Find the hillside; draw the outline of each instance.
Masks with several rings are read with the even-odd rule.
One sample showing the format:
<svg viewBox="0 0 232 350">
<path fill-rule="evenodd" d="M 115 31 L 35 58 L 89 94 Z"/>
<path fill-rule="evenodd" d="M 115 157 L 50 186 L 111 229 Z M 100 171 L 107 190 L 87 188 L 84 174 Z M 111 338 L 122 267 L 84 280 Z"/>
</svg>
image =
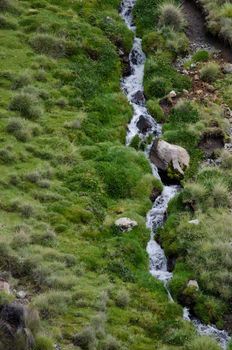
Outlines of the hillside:
<svg viewBox="0 0 232 350">
<path fill-rule="evenodd" d="M 135 136 L 129 147 L 125 145 L 127 126 L 133 116 L 133 110 L 121 88 L 120 79 L 128 73 L 128 57 L 132 47 L 134 36 L 119 14 L 120 0 L 64 1 L 38 0 L 0 0 L 0 170 L 1 174 L 0 219 L 1 223 L 0 250 L 0 350 L 67 350 L 71 349 L 134 350 L 181 350 L 221 349 L 215 340 L 198 334 L 194 324 L 183 319 L 183 306 L 187 306 L 194 315 L 205 324 L 214 324 L 220 329 L 231 331 L 231 258 L 231 180 L 232 158 L 230 151 L 222 148 L 230 136 L 230 123 L 225 117 L 225 109 L 231 106 L 230 88 L 232 83 L 231 74 L 223 75 L 224 60 L 203 50 L 192 55 L 184 64 L 186 74 L 177 70 L 175 63 L 189 51 L 189 42 L 185 33 L 186 23 L 176 28 L 163 23 L 160 4 L 153 0 L 138 0 L 133 11 L 138 35 L 142 40 L 142 46 L 146 56 L 144 86 L 147 108 L 156 121 L 163 124 L 162 140 L 184 147 L 190 155 L 190 164 L 183 177 L 179 177 L 171 167 L 169 174 L 184 189 L 170 202 L 167 222 L 158 232 L 158 239 L 163 246 L 174 275 L 169 287 L 175 301 L 170 301 L 165 285 L 149 273 L 149 259 L 145 250 L 151 233 L 146 226 L 146 216 L 152 205 L 152 195 L 161 193 L 164 184 L 153 176 L 148 157 L 142 152 L 153 139 Z M 129 232 L 122 232 L 114 223 L 123 216 L 136 221 L 137 225 Z M 216 147 L 209 156 L 199 144 L 209 137 L 222 141 L 223 146 Z M 205 88 L 196 84 L 195 75 L 211 84 L 215 90 L 204 98 Z M 170 90 L 175 90 L 176 98 L 169 104 L 162 104 Z M 198 280 L 200 291 L 186 287 L 189 280 Z M 189 221 L 198 219 L 199 225 L 189 225 Z M 215 164 L 209 165 L 206 159 L 212 159 Z M 202 90 L 197 98 L 196 90 Z"/>
</svg>

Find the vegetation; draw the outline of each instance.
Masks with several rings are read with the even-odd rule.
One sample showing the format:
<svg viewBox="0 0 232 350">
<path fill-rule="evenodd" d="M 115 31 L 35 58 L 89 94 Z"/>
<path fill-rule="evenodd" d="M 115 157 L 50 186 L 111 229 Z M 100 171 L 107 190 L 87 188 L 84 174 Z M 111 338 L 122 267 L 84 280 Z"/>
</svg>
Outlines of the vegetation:
<svg viewBox="0 0 232 350">
<path fill-rule="evenodd" d="M 186 77 L 180 76 L 173 67 L 172 63 L 176 56 L 182 54 L 174 49 L 168 43 L 173 34 L 180 29 L 163 22 L 163 16 L 159 22 L 159 11 L 145 11 L 141 19 L 142 3 L 138 0 L 135 9 L 136 21 L 140 32 L 143 36 L 143 47 L 148 57 L 145 68 L 145 93 L 148 100 L 147 105 L 151 114 L 157 115 L 157 119 L 163 122 L 163 139 L 169 142 L 183 147 L 190 153 L 190 166 L 181 182 L 184 190 L 170 202 L 167 221 L 164 227 L 159 230 L 158 239 L 162 241 L 165 252 L 170 259 L 176 261 L 173 278 L 170 284 L 171 291 L 176 300 L 190 308 L 191 312 L 204 322 L 216 324 L 219 328 L 223 327 L 225 316 L 231 312 L 229 287 L 231 266 L 229 257 L 230 237 L 230 222 L 231 195 L 231 155 L 229 151 L 214 149 L 210 157 L 217 160 L 217 165 L 211 166 L 203 162 L 208 156 L 204 154 L 204 147 L 200 148 L 205 137 L 226 140 L 229 134 L 228 121 L 224 119 L 223 104 L 223 100 L 212 102 L 195 98 L 195 103 L 183 97 L 182 92 L 191 88 L 191 84 Z M 220 66 L 212 60 L 208 52 L 204 50 L 198 50 L 192 57 L 187 70 L 192 62 L 198 71 L 202 80 L 217 87 L 221 98 L 231 106 L 230 90 L 231 80 L 230 75 L 222 77 Z M 156 111 L 157 104 L 167 100 L 167 94 L 173 89 L 182 96 L 168 114 L 159 119 L 159 115 Z M 186 349 L 198 349 L 202 348 L 217 349 L 218 345 L 205 338 L 199 338 L 188 343 Z M 199 290 L 188 286 L 188 280 L 198 280 Z M 152 25 L 151 18 L 157 18 L 156 22 L 159 26 Z M 142 6 L 152 5 L 148 0 Z M 170 8 L 175 7 L 171 2 Z"/>
<path fill-rule="evenodd" d="M 206 22 L 209 30 L 213 35 L 217 35 L 221 37 L 231 45 L 232 43 L 232 23 L 231 19 L 232 15 L 232 7 L 230 2 L 217 0 L 213 2 L 205 0 L 200 0 L 200 4 L 203 8 L 205 13 L 206 13 Z"/>
<path fill-rule="evenodd" d="M 119 57 L 120 51 L 128 55 L 132 46 L 133 35 L 127 28 L 118 14 L 119 1 L 65 2 L 0 0 L 0 42 L 1 46 L 0 65 L 0 88 L 1 94 L 0 113 L 1 147 L 0 151 L 1 185 L 0 213 L 1 221 L 0 253 L 0 269 L 10 283 L 12 291 L 26 290 L 30 307 L 39 311 L 40 320 L 36 330 L 30 325 L 35 340 L 34 349 L 39 350 L 51 350 L 56 343 L 66 350 L 74 348 L 115 350 L 120 349 L 142 350 L 165 349 L 194 349 L 200 346 L 193 326 L 182 320 L 182 307 L 177 303 L 170 303 L 164 285 L 149 274 L 146 244 L 150 234 L 145 225 L 145 216 L 151 205 L 149 197 L 153 190 L 162 191 L 162 184 L 153 178 L 149 164 L 142 151 L 150 140 L 133 139 L 133 147 L 125 147 L 126 126 L 132 115 L 131 107 L 120 89 L 120 79 L 124 66 Z M 190 217 L 194 207 L 200 211 L 204 204 L 210 202 L 210 209 L 225 217 L 226 222 L 230 224 L 228 211 L 230 183 L 226 177 L 219 181 L 217 174 L 211 175 L 217 186 L 206 182 L 211 176 L 198 174 L 199 190 L 191 188 L 192 178 L 202 158 L 202 154 L 197 147 L 203 128 L 210 128 L 216 119 L 219 130 L 225 132 L 226 126 L 221 120 L 221 111 L 213 107 L 215 114 L 186 101 L 179 102 L 169 116 L 164 115 L 160 102 L 173 88 L 178 94 L 191 87 L 190 79 L 178 73 L 171 65 L 174 59 L 188 50 L 188 41 L 183 31 L 184 22 L 180 9 L 170 4 L 179 21 L 165 24 L 165 6 L 161 7 L 153 0 L 137 0 L 135 15 L 139 34 L 143 34 L 143 46 L 148 56 L 145 69 L 145 92 L 150 113 L 164 123 L 164 138 L 187 148 L 191 156 L 191 165 L 186 177 L 188 182 L 181 198 L 177 198 L 170 208 L 170 220 L 175 220 L 178 215 Z M 200 239 L 185 265 L 183 275 L 194 274 L 189 265 L 200 270 L 202 291 L 199 297 L 190 301 L 190 305 L 201 319 L 220 322 L 230 294 L 227 283 L 223 284 L 223 302 L 217 296 L 221 275 L 206 289 L 205 267 L 213 263 L 208 246 L 200 245 Z M 123 234 L 115 230 L 114 220 L 126 216 L 137 221 L 138 225 L 130 232 Z M 177 299 L 182 298 L 183 279 L 176 271 L 172 288 Z M 222 174 L 231 170 L 231 159 L 227 153 L 221 153 Z M 167 242 L 174 232 L 167 234 L 170 221 L 160 235 L 168 253 Z M 183 247 L 179 241 L 169 246 L 181 260 Z M 198 213 L 212 226 L 210 211 Z M 226 241 L 229 232 L 224 228 L 217 226 Z M 22 343 L 14 338 L 9 348 L 14 349 Z M 178 223 L 175 227 L 184 242 L 185 236 Z M 201 343 L 215 348 L 215 342 L 208 339 Z M 209 240 L 209 232 L 204 225 L 201 232 Z M 13 301 L 3 296 L 2 303 L 7 305 Z M 227 260 L 225 271 L 229 278 L 230 264 Z M 205 261 L 201 262 L 199 255 L 206 250 Z M 222 262 L 222 250 L 218 257 Z M 9 339 L 1 337 L 5 349 L 4 341 Z M 211 236 L 216 242 L 216 233 Z M 185 210 L 191 206 L 190 213 Z M 198 254 L 193 255 L 200 246 Z M 181 209 L 177 214 L 176 206 Z"/>
</svg>

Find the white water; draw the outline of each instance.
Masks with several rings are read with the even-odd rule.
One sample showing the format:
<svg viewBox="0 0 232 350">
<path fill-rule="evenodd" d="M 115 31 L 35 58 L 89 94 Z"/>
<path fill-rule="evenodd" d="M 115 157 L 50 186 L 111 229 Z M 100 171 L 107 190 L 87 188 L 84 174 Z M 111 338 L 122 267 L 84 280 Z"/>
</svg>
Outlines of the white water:
<svg viewBox="0 0 232 350">
<path fill-rule="evenodd" d="M 135 36 L 129 59 L 130 61 L 131 74 L 121 80 L 121 85 L 123 90 L 133 108 L 133 116 L 128 126 L 128 130 L 125 144 L 129 145 L 134 136 L 137 135 L 142 139 L 149 135 L 159 136 L 162 130 L 161 125 L 156 122 L 148 112 L 145 106 L 145 100 L 143 94 L 144 90 L 143 86 L 144 68 L 146 58 L 142 50 L 141 39 Z M 155 241 L 155 237 L 158 227 L 162 226 L 164 222 L 169 201 L 173 198 L 179 189 L 178 186 L 173 185 L 171 186 L 164 186 L 163 192 L 155 201 L 151 209 L 147 215 L 147 226 L 151 231 L 150 239 L 147 245 L 147 252 L 149 256 L 150 264 L 150 272 L 154 277 L 163 282 L 167 291 L 170 301 L 174 302 L 168 288 L 168 283 L 172 277 L 172 273 L 167 270 L 167 260 L 164 252 L 161 246 Z M 204 325 L 198 320 L 191 316 L 188 308 L 183 308 L 183 319 L 187 321 L 191 321 L 195 326 L 199 334 L 211 336 L 217 340 L 223 349 L 225 349 L 230 339 L 229 335 L 223 330 L 218 330 L 214 325 Z M 136 0 L 123 0 L 121 4 L 120 13 L 126 24 L 131 31 L 136 32 L 136 27 L 133 21 L 132 11 L 135 4 Z M 141 134 L 136 124 L 141 116 L 145 117 L 151 126 L 145 134 Z M 150 162 L 153 175 L 159 179 L 157 168 Z M 135 99 L 134 95 L 139 92 L 140 99 Z M 144 153 L 148 157 L 150 147 Z"/>
</svg>

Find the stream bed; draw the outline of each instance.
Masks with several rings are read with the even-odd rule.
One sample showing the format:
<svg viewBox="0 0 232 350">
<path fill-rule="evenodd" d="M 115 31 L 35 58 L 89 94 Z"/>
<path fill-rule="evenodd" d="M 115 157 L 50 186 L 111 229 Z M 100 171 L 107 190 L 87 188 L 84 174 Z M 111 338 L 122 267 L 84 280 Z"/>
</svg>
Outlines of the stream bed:
<svg viewBox="0 0 232 350">
<path fill-rule="evenodd" d="M 129 56 L 130 68 L 130 75 L 121 79 L 121 86 L 123 91 L 127 97 L 133 109 L 133 116 L 128 126 L 126 144 L 129 145 L 134 136 L 138 135 L 142 139 L 147 136 L 152 135 L 153 139 L 161 135 L 162 131 L 162 126 L 153 119 L 149 113 L 145 105 L 144 89 L 143 86 L 144 68 L 146 57 L 142 50 L 142 39 L 136 36 L 136 27 L 133 20 L 133 10 L 136 0 L 123 0 L 120 7 L 120 14 L 127 26 L 135 35 L 132 49 Z M 168 294 L 170 302 L 174 302 L 168 288 L 168 283 L 172 277 L 172 273 L 168 271 L 167 264 L 167 260 L 164 252 L 161 246 L 156 242 L 155 237 L 158 227 L 162 226 L 164 222 L 169 201 L 173 198 L 181 188 L 177 185 L 164 186 L 163 192 L 155 201 L 151 209 L 147 214 L 146 224 L 151 232 L 150 239 L 147 245 L 147 251 L 150 263 L 149 269 L 152 276 L 163 282 Z M 205 325 L 191 315 L 188 309 L 184 307 L 183 312 L 183 319 L 194 324 L 199 334 L 211 336 L 217 340 L 223 349 L 225 350 L 230 338 L 226 331 L 217 329 L 214 325 Z M 141 117 L 148 122 L 149 126 L 147 132 L 142 134 L 138 126 L 138 123 Z M 158 171 L 154 165 L 150 162 L 153 175 L 159 178 Z M 149 148 L 144 152 L 148 159 Z"/>
</svg>

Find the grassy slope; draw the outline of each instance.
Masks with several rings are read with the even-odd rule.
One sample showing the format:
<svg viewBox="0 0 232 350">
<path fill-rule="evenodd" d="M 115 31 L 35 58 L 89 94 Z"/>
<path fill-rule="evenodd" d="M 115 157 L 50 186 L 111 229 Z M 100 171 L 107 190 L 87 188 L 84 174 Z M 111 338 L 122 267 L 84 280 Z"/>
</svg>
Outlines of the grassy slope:
<svg viewBox="0 0 232 350">
<path fill-rule="evenodd" d="M 142 154 L 124 146 L 126 125 L 131 116 L 131 110 L 119 87 L 121 67 L 115 44 L 121 47 L 128 53 L 132 42 L 132 37 L 117 14 L 119 1 L 29 1 L 11 2 L 0 0 L 1 9 L 0 46 L 0 91 L 1 97 L 0 110 L 1 147 L 0 152 L 1 190 L 0 211 L 1 227 L 0 248 L 1 254 L 0 261 L 1 271 L 6 271 L 12 287 L 17 290 L 26 289 L 29 295 L 30 304 L 39 310 L 41 319 L 41 333 L 51 337 L 53 341 L 61 344 L 64 350 L 72 348 L 73 335 L 91 325 L 83 337 L 87 339 L 87 348 L 96 347 L 103 348 L 103 341 L 110 333 L 120 342 L 123 349 L 161 349 L 163 344 L 167 344 L 166 349 L 180 348 L 195 336 L 192 326 L 182 321 L 182 309 L 176 304 L 169 303 L 164 287 L 148 275 L 148 264 L 145 248 L 149 233 L 145 227 L 145 214 L 151 204 L 148 198 L 153 186 L 153 181 L 148 163 Z M 139 226 L 130 233 L 121 235 L 111 227 L 116 217 L 127 216 L 138 221 Z"/>
<path fill-rule="evenodd" d="M 199 2 L 205 14 L 206 19 L 206 23 L 209 30 L 213 35 L 218 35 L 227 42 L 231 45 L 232 43 L 232 7 L 231 3 L 225 0 L 219 1 L 200 0 Z"/>
<path fill-rule="evenodd" d="M 168 219 L 164 229 L 160 230 L 160 234 L 166 254 L 172 259 L 177 259 L 173 279 L 170 286 L 174 296 L 184 304 L 189 306 L 196 315 L 206 323 L 216 323 L 219 327 L 223 326 L 223 321 L 231 310 L 230 304 L 231 296 L 231 263 L 230 254 L 231 224 L 231 201 L 230 194 L 232 189 L 231 176 L 231 155 L 228 151 L 220 150 L 213 155 L 219 160 L 217 167 L 210 167 L 205 164 L 199 167 L 200 163 L 204 160 L 204 156 L 198 145 L 203 134 L 213 135 L 219 133 L 224 134 L 226 140 L 229 132 L 228 122 L 225 118 L 221 105 L 225 102 L 231 105 L 230 92 L 231 77 L 219 74 L 219 79 L 213 83 L 218 89 L 218 97 L 215 102 L 209 101 L 191 103 L 187 101 L 180 103 L 177 107 L 172 109 L 169 116 L 164 117 L 163 138 L 171 143 L 178 144 L 186 148 L 190 154 L 191 160 L 190 166 L 182 183 L 184 188 L 181 194 L 170 203 Z M 180 93 L 183 88 L 183 79 L 170 66 L 173 60 L 183 52 L 183 39 L 180 44 L 179 39 L 182 34 L 174 32 L 170 29 L 164 28 L 158 29 L 158 13 L 156 8 L 153 12 L 143 11 L 143 7 L 147 8 L 152 2 L 151 0 L 137 2 L 135 13 L 140 31 L 143 36 L 143 46 L 148 56 L 145 72 L 145 91 L 148 99 L 155 101 L 173 89 Z M 189 279 L 196 279 L 201 287 L 199 293 L 186 286 Z M 157 97 L 157 89 L 151 89 L 157 76 L 159 83 L 162 79 L 163 88 Z M 199 219 L 199 225 L 188 224 L 191 219 Z M 198 62 L 198 70 L 206 64 L 203 62 Z"/>
</svg>

